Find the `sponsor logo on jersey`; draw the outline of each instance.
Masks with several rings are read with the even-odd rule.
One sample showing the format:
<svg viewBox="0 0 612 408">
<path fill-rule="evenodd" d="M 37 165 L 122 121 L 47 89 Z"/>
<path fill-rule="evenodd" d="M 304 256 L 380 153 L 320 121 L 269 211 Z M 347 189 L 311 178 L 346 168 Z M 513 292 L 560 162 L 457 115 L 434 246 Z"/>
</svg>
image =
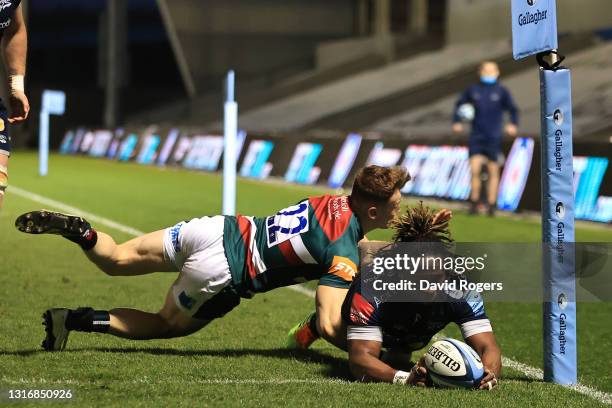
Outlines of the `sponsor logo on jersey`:
<svg viewBox="0 0 612 408">
<path fill-rule="evenodd" d="M 5 130 L 5 123 L 3 119 L 1 117 L 0 119 L 0 132 Z"/>
<path fill-rule="evenodd" d="M 362 297 L 359 293 L 355 293 L 351 303 L 350 318 L 353 323 L 361 324 L 366 325 L 370 323 L 370 319 L 374 311 L 374 307 Z"/>
<path fill-rule="evenodd" d="M 349 259 L 344 257 L 338 256 L 334 256 L 331 268 L 328 272 L 339 277 L 346 281 L 352 281 L 355 276 L 357 272 L 357 268 L 356 264 Z"/>
<path fill-rule="evenodd" d="M 0 134 L 0 143 L 5 144 L 7 143 L 7 139 L 5 135 Z"/>
<path fill-rule="evenodd" d="M 8 8 L 12 6 L 12 4 L 11 0 L 0 0 L 0 11 L 5 10 L 3 9 Z"/>
<path fill-rule="evenodd" d="M 350 209 L 347 196 L 339 196 L 335 197 L 329 201 L 329 210 L 330 218 L 337 220 L 341 219 L 343 214 L 350 211 Z"/>
<path fill-rule="evenodd" d="M 185 222 L 181 222 L 170 229 L 170 236 L 172 244 L 174 249 L 177 253 L 181 251 L 181 246 L 179 238 L 180 232 L 181 229 L 184 224 L 185 226 Z"/>
<path fill-rule="evenodd" d="M 351 320 L 356 323 L 360 323 L 365 325 L 368 324 L 368 317 L 364 314 L 361 312 L 353 312 L 352 310 L 351 315 Z"/>
<path fill-rule="evenodd" d="M 0 29 L 5 29 L 9 27 L 11 23 L 12 20 L 9 17 L 9 19 L 5 21 L 0 23 Z"/>
<path fill-rule="evenodd" d="M 316 219 L 328 240 L 334 241 L 340 238 L 350 226 L 352 216 L 352 212 L 349 205 L 348 197 L 344 196 L 324 196 L 320 197 L 311 197 L 309 200 L 314 210 Z"/>
</svg>

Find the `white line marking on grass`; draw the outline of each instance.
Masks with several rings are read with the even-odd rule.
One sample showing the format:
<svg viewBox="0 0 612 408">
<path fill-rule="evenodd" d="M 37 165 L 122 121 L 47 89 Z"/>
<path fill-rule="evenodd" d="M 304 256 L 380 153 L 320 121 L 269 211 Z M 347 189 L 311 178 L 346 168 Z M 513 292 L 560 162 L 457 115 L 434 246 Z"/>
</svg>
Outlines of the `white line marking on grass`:
<svg viewBox="0 0 612 408">
<path fill-rule="evenodd" d="M 567 387 L 577 392 L 588 396 L 605 404 L 612 405 L 612 394 L 608 393 L 585 386 L 581 384 L 575 384 Z"/>
<path fill-rule="evenodd" d="M 285 288 L 293 290 L 300 293 L 310 297 L 315 298 L 316 294 L 316 291 L 308 288 L 299 284 L 297 285 L 288 286 Z"/>
<path fill-rule="evenodd" d="M 211 379 L 188 379 L 190 380 L 178 379 L 174 380 L 168 379 L 153 379 L 146 376 L 145 377 L 134 379 L 130 381 L 125 381 L 135 384 L 152 384 L 156 385 L 163 384 L 191 384 L 214 385 L 270 385 L 293 384 L 348 384 L 355 383 L 342 379 L 252 379 L 233 379 L 229 378 Z M 23 378 L 13 379 L 6 377 L 2 377 L 0 382 L 13 385 L 20 384 L 56 384 L 79 385 L 87 385 L 96 383 L 96 381 L 85 381 L 73 379 L 56 379 L 34 378 Z"/>
<path fill-rule="evenodd" d="M 68 213 L 77 214 L 86 218 L 91 222 L 104 225 L 115 230 L 134 236 L 139 236 L 145 233 L 129 226 L 124 225 L 114 221 L 82 210 L 64 203 L 48 198 L 42 196 L 14 186 L 12 186 L 8 191 L 22 197 L 30 200 Z M 506 357 L 502 357 L 502 365 L 521 372 L 529 378 L 537 380 L 543 380 L 543 370 L 527 365 Z M 577 384 L 567 387 L 577 392 L 590 397 L 605 404 L 612 404 L 612 394 L 597 390 L 581 384 Z M 313 298 L 315 297 L 316 292 L 301 285 L 294 285 L 287 288 Z M 315 382 L 318 380 L 279 380 L 277 381 L 294 382 L 306 382 L 311 381 Z M 207 381 L 246 381 L 250 380 L 203 380 L 203 385 Z M 265 381 L 260 384 L 271 383 L 278 380 L 252 380 L 253 381 Z M 331 381 L 321 381 L 322 383 Z M 251 382 L 254 384 L 259 384 L 256 382 Z M 238 384 L 243 382 L 234 382 Z"/>
<path fill-rule="evenodd" d="M 531 379 L 539 380 L 543 380 L 543 370 L 538 368 L 532 367 L 506 357 L 502 356 L 502 366 L 511 368 L 517 371 L 522 372 L 526 376 Z"/>
<path fill-rule="evenodd" d="M 502 365 L 523 373 L 529 378 L 537 380 L 543 380 L 543 370 L 529 366 L 506 357 L 502 357 Z M 566 387 L 577 392 L 588 396 L 602 403 L 612 405 L 612 394 L 597 390 L 581 384 L 575 384 Z"/>
<path fill-rule="evenodd" d="M 257 385 L 301 384 L 350 384 L 350 381 L 339 379 L 235 379 L 226 378 L 222 379 L 200 379 L 189 380 L 188 383 L 199 384 L 203 384 L 222 385 L 226 384 Z M 186 381 L 180 380 L 171 381 L 165 380 L 150 380 L 146 377 L 143 379 L 134 380 L 133 383 L 156 384 L 163 384 L 172 383 L 181 384 Z"/>
<path fill-rule="evenodd" d="M 97 215 L 93 214 L 72 206 L 28 191 L 12 185 L 9 191 L 19 196 L 41 204 L 64 212 L 81 216 L 85 218 L 90 222 L 104 225 L 108 227 L 132 236 L 139 236 L 145 233 L 136 229 Z"/>
</svg>

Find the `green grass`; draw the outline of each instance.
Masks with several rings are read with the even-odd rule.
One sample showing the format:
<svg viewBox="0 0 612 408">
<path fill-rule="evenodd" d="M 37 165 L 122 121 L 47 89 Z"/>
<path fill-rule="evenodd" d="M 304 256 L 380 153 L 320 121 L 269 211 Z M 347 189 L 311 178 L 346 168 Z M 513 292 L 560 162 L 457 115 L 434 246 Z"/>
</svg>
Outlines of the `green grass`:
<svg viewBox="0 0 612 408">
<path fill-rule="evenodd" d="M 72 388 L 79 406 L 275 406 L 483 406 L 514 407 L 563 405 L 593 407 L 602 405 L 591 398 L 559 386 L 529 380 L 521 373 L 506 368 L 501 388 L 492 393 L 414 389 L 382 384 L 350 383 L 345 354 L 320 340 L 307 354 L 283 350 L 286 331 L 314 308 L 313 299 L 285 288 L 244 300 L 234 311 L 195 334 L 185 338 L 136 342 L 95 334 L 72 333 L 65 353 L 46 353 L 39 350 L 43 333 L 40 316 L 48 306 L 89 306 L 104 309 L 120 306 L 156 311 L 176 275 L 169 273 L 127 278 L 108 277 L 89 264 L 75 245 L 54 236 L 33 237 L 16 232 L 12 226 L 14 218 L 23 212 L 41 207 L 37 204 L 9 192 L 0 221 L 0 388 Z M 11 160 L 11 184 L 144 231 L 160 229 L 187 218 L 220 212 L 221 180 L 215 175 L 79 158 L 52 156 L 49 177 L 41 178 L 36 175 L 36 156 L 20 151 Z M 611 303 L 578 305 L 580 383 L 607 392 L 612 392 L 612 367 L 609 351 L 612 347 Z M 486 306 L 505 356 L 541 368 L 541 305 L 497 303 Z M 511 217 L 469 217 L 456 210 L 453 222 L 454 237 L 461 241 L 537 242 L 540 235 L 539 222 Z M 261 216 L 323 190 L 241 180 L 238 187 L 238 212 Z M 611 228 L 588 227 L 577 229 L 577 240 L 612 242 Z M 131 238 L 120 232 L 107 230 L 119 241 Z M 374 239 L 389 239 L 389 232 L 372 233 Z M 457 329 L 449 327 L 444 333 L 459 338 Z"/>
</svg>

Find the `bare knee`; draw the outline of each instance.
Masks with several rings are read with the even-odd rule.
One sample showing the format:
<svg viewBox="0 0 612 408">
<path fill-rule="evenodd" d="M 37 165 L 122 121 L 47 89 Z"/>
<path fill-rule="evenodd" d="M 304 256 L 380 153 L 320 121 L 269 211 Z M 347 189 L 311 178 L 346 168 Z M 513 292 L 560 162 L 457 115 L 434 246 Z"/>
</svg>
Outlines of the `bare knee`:
<svg viewBox="0 0 612 408">
<path fill-rule="evenodd" d="M 159 338 L 169 338 L 180 337 L 184 336 L 188 334 L 185 329 L 184 325 L 181 324 L 180 320 L 172 316 L 168 316 L 164 315 L 163 311 L 159 311 L 156 315 L 159 321 Z"/>
<path fill-rule="evenodd" d="M 195 319 L 175 306 L 170 307 L 166 306 L 160 310 L 157 314 L 161 323 L 162 338 L 170 338 L 186 336 L 195 332 L 205 326 L 209 322 Z"/>
</svg>

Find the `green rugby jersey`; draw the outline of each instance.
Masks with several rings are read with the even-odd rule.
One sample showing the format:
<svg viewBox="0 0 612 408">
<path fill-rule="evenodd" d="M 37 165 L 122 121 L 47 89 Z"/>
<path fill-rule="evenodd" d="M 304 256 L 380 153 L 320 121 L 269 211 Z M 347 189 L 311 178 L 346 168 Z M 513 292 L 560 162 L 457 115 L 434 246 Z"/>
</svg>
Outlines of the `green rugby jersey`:
<svg viewBox="0 0 612 408">
<path fill-rule="evenodd" d="M 223 242 L 234 285 L 243 296 L 250 296 L 256 292 L 264 292 L 277 287 L 286 286 L 310 280 L 320 279 L 318 284 L 348 289 L 357 271 L 359 260 L 358 242 L 364 237 L 358 220 L 349 205 L 349 196 L 325 196 L 308 198 L 271 216 L 265 217 L 229 216 L 225 217 Z"/>
</svg>

